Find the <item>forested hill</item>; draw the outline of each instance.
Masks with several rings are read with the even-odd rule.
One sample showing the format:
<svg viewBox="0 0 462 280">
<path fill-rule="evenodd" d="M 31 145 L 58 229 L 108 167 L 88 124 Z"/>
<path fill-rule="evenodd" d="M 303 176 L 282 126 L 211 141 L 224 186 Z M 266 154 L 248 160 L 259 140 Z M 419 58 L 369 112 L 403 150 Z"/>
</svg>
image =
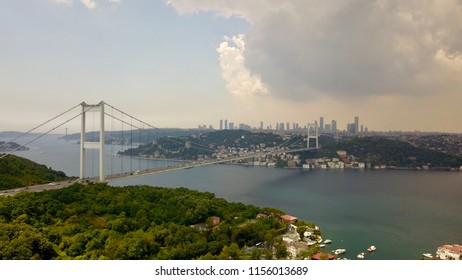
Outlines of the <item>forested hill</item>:
<svg viewBox="0 0 462 280">
<path fill-rule="evenodd" d="M 393 140 L 384 138 L 372 137 L 364 137 L 345 140 L 333 141 L 323 144 L 321 151 L 324 155 L 335 156 L 338 150 L 345 150 L 350 155 L 352 155 L 358 159 L 374 165 L 379 164 L 385 164 L 389 166 L 416 167 L 427 165 L 438 167 L 457 167 L 462 166 L 462 157 L 433 150 L 417 147 L 409 143 L 398 140 Z"/>
<path fill-rule="evenodd" d="M 230 203 L 209 193 L 204 193 L 183 188 L 164 188 L 143 186 L 111 187 L 104 184 L 86 185 L 75 184 L 67 188 L 36 193 L 23 193 L 10 197 L 0 197 L 0 259 L 247 259 L 272 258 L 273 251 L 264 248 L 272 248 L 279 236 L 285 232 L 286 226 L 278 217 L 282 211 L 268 208 L 264 209 L 239 203 Z M 299 228 L 314 225 L 299 221 Z M 255 218 L 260 213 L 267 214 L 266 218 Z M 276 258 L 279 250 L 276 243 Z M 265 244 L 257 248 L 255 244 Z"/>
<path fill-rule="evenodd" d="M 0 160 L 0 190 L 10 189 L 38 184 L 42 184 L 66 179 L 66 174 L 60 171 L 55 171 L 48 167 L 34 162 L 27 159 L 12 155 L 8 155 Z"/>
</svg>

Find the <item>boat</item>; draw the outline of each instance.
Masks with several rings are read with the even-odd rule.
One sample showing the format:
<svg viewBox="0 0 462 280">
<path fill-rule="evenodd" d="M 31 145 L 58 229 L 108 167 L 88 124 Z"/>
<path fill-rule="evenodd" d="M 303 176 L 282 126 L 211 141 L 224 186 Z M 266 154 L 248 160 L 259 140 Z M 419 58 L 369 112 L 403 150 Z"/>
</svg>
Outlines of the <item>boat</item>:
<svg viewBox="0 0 462 280">
<path fill-rule="evenodd" d="M 328 244 L 332 243 L 332 240 L 328 239 L 327 238 L 324 242 L 324 244 Z"/>
<path fill-rule="evenodd" d="M 346 252 L 346 249 L 337 249 L 333 251 L 335 255 L 337 255 L 342 254 Z"/>
<path fill-rule="evenodd" d="M 359 259 L 364 259 L 365 255 L 365 254 L 366 253 L 362 252 L 358 254 L 357 257 Z"/>
<path fill-rule="evenodd" d="M 432 254 L 428 253 L 423 253 L 422 255 L 426 258 L 433 259 L 433 258 Z"/>
<path fill-rule="evenodd" d="M 325 246 L 325 244 L 319 244 L 320 249 L 321 248 L 324 248 Z"/>
<path fill-rule="evenodd" d="M 367 250 L 368 252 L 372 252 L 376 250 L 376 247 L 373 245 L 371 245 Z"/>
</svg>

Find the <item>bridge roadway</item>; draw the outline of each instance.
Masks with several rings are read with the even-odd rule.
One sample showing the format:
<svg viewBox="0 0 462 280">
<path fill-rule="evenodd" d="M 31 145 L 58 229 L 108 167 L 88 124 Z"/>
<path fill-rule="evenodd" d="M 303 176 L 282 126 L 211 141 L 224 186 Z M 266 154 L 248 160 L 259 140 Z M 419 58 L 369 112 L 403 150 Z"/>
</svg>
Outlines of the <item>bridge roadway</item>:
<svg viewBox="0 0 462 280">
<path fill-rule="evenodd" d="M 159 168 L 154 169 L 140 170 L 134 172 L 130 172 L 115 174 L 106 177 L 106 181 L 108 182 L 117 180 L 122 179 L 135 177 L 177 170 L 182 169 L 190 169 L 190 168 L 203 166 L 228 162 L 237 161 L 250 158 L 279 154 L 286 153 L 292 153 L 306 151 L 310 150 L 314 150 L 316 148 L 302 148 L 300 149 L 282 150 L 278 150 L 267 152 L 251 153 L 241 156 L 233 157 L 224 159 L 210 160 L 200 161 L 202 162 L 187 163 L 171 166 L 167 166 Z M 98 181 L 99 178 L 95 177 L 88 180 L 94 181 Z"/>
</svg>

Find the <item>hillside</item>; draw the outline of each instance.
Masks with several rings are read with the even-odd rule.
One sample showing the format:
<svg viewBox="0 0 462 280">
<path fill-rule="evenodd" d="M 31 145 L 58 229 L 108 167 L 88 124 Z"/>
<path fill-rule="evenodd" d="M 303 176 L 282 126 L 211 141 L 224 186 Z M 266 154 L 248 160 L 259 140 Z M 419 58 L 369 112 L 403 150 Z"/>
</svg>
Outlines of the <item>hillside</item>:
<svg viewBox="0 0 462 280">
<path fill-rule="evenodd" d="M 28 150 L 28 148 L 26 147 L 22 147 L 18 144 L 14 142 L 8 142 L 0 141 L 0 152 L 7 152 L 12 151 L 16 149 L 21 150 Z"/>
<path fill-rule="evenodd" d="M 137 147 L 138 148 L 128 149 L 119 153 L 127 156 L 150 155 L 155 155 L 155 157 L 180 159 L 189 160 L 194 160 L 201 156 L 211 156 L 214 150 L 221 146 L 239 148 L 246 148 L 250 149 L 253 146 L 257 146 L 272 147 L 283 143 L 283 138 L 279 135 L 271 133 L 257 132 L 252 132 L 244 130 L 221 130 L 189 136 L 161 138 L 151 143 Z M 191 144 L 192 148 L 187 147 L 187 142 Z"/>
<path fill-rule="evenodd" d="M 44 165 L 38 164 L 27 159 L 12 155 L 8 155 L 0 160 L 0 190 L 4 190 L 9 189 L 39 184 L 49 183 L 50 182 L 63 180 L 67 178 L 63 172 L 53 170 Z"/>
<path fill-rule="evenodd" d="M 330 156 L 334 156 L 338 150 L 345 150 L 350 155 L 352 155 L 359 160 L 364 161 L 373 165 L 380 164 L 384 164 L 389 166 L 410 167 L 418 167 L 428 165 L 435 167 L 458 167 L 462 166 L 462 157 L 433 150 L 417 147 L 409 143 L 398 140 L 393 140 L 384 138 L 372 137 L 364 137 L 362 138 L 354 138 L 346 140 L 332 141 L 323 145 L 320 152 L 324 155 Z"/>
<path fill-rule="evenodd" d="M 285 257 L 284 249 L 280 249 L 278 237 L 286 231 L 286 225 L 278 218 L 282 211 L 270 208 L 260 208 L 240 203 L 230 203 L 211 194 L 180 188 L 166 188 L 142 186 L 112 187 L 103 184 L 87 185 L 76 184 L 67 188 L 37 193 L 21 193 L 12 197 L 0 197 L 0 259 L 248 259 L 273 258 L 273 244 L 276 249 L 276 257 Z M 314 225 L 299 221 L 299 229 Z M 266 213 L 268 217 L 256 219 L 258 213 Z"/>
</svg>

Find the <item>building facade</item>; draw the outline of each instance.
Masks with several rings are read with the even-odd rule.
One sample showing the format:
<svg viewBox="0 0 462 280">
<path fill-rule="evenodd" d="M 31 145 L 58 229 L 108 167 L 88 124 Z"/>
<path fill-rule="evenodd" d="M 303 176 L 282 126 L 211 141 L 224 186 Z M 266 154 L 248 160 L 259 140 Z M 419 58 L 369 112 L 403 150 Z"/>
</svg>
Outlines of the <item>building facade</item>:
<svg viewBox="0 0 462 280">
<path fill-rule="evenodd" d="M 436 257 L 437 259 L 446 260 L 462 260 L 462 246 L 457 244 L 452 244 L 454 245 L 444 245 L 440 247 L 439 246 L 436 253 Z"/>
</svg>

